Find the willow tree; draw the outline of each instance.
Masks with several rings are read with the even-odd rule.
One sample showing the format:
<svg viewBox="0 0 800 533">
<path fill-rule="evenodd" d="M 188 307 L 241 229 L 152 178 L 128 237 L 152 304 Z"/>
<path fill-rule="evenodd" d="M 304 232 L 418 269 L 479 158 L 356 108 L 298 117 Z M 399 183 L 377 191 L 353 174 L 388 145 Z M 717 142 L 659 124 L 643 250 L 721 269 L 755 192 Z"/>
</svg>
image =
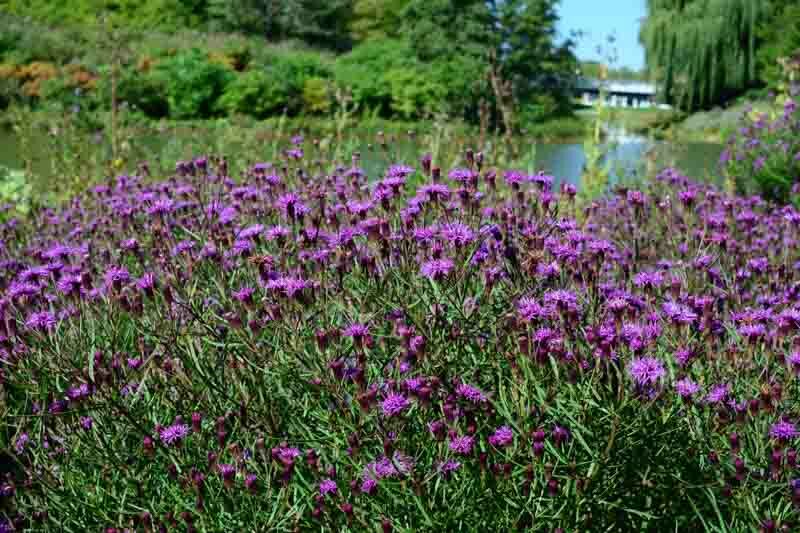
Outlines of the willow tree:
<svg viewBox="0 0 800 533">
<path fill-rule="evenodd" d="M 758 78 L 756 70 L 759 23 L 763 21 L 769 12 L 769 0 L 647 0 L 648 13 L 641 26 L 640 39 L 645 49 L 648 69 L 653 77 L 661 83 L 666 102 L 690 110 L 708 107 L 750 87 Z"/>
</svg>

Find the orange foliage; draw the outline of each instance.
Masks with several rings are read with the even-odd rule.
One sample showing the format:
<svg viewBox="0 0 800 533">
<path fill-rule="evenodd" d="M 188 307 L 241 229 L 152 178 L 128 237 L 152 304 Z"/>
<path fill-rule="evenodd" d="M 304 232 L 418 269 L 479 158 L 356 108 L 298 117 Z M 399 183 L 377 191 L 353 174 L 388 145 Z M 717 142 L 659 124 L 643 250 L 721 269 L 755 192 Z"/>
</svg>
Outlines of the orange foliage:
<svg viewBox="0 0 800 533">
<path fill-rule="evenodd" d="M 80 65 L 70 64 L 65 69 L 69 77 L 68 85 L 86 90 L 93 89 L 96 85 L 98 78 L 95 74 Z"/>
<path fill-rule="evenodd" d="M 17 69 L 16 78 L 24 82 L 21 89 L 24 95 L 31 97 L 40 97 L 42 84 L 46 81 L 55 78 L 58 74 L 58 70 L 56 66 L 51 63 L 45 62 L 33 62 Z"/>
<path fill-rule="evenodd" d="M 156 65 L 157 61 L 149 56 L 145 55 L 140 58 L 139 59 L 136 67 L 139 72 L 145 73 L 149 71 Z"/>
<path fill-rule="evenodd" d="M 2 63 L 0 66 L 0 78 L 5 79 L 18 79 L 18 69 L 17 65 L 8 63 Z"/>
</svg>

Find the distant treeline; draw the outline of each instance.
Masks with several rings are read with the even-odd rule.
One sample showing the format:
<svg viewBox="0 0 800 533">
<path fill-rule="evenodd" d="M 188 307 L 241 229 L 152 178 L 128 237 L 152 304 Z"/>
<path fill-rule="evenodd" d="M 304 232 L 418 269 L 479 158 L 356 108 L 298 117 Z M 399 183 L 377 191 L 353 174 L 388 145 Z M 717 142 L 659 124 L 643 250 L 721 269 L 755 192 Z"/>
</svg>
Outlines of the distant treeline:
<svg viewBox="0 0 800 533">
<path fill-rule="evenodd" d="M 647 0 L 648 14 L 642 25 L 640 39 L 645 47 L 648 68 L 651 76 L 660 81 L 666 101 L 688 110 L 704 109 L 723 103 L 748 91 L 764 91 L 777 88 L 784 76 L 781 60 L 800 52 L 800 3 L 796 0 Z"/>
<path fill-rule="evenodd" d="M 556 0 L 153 0 L 0 0 L 0 90 L 0 104 L 21 98 L 36 105 L 48 100 L 74 106 L 78 88 L 82 105 L 106 106 L 112 69 L 116 74 L 118 97 L 150 117 L 201 118 L 237 113 L 264 117 L 284 112 L 291 114 L 325 114 L 347 105 L 375 115 L 412 119 L 443 114 L 476 122 L 486 115 L 498 123 L 502 106 L 514 105 L 520 124 L 570 112 L 569 88 L 577 68 L 572 42 L 556 38 Z"/>
</svg>

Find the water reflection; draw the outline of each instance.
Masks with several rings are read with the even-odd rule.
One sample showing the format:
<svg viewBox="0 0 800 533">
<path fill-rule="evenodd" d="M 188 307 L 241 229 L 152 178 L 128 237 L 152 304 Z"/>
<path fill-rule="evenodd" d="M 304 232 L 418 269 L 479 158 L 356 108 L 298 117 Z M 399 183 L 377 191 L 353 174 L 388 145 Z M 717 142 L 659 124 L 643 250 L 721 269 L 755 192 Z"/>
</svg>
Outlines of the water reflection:
<svg viewBox="0 0 800 533">
<path fill-rule="evenodd" d="M 675 166 L 694 179 L 701 181 L 719 182 L 718 162 L 722 149 L 721 145 L 710 143 L 697 143 L 671 144 L 661 141 L 652 141 L 643 137 L 627 135 L 623 132 L 618 132 L 611 143 L 605 147 L 608 151 L 601 163 L 609 168 L 612 182 L 645 176 L 666 166 Z M 586 160 L 583 144 L 536 144 L 533 148 L 535 155 L 535 167 L 554 176 L 559 183 L 565 181 L 578 186 Z M 17 143 L 10 131 L 0 129 L 0 164 L 12 168 L 21 166 Z M 386 159 L 379 153 L 368 150 L 365 144 L 362 148 L 362 166 L 371 174 L 380 174 L 386 167 Z M 420 154 L 416 154 L 416 148 L 410 145 L 398 148 L 402 158 L 413 164 Z M 47 175 L 51 170 L 49 164 L 41 159 L 33 169 Z M 154 148 L 160 143 L 156 142 Z"/>
</svg>

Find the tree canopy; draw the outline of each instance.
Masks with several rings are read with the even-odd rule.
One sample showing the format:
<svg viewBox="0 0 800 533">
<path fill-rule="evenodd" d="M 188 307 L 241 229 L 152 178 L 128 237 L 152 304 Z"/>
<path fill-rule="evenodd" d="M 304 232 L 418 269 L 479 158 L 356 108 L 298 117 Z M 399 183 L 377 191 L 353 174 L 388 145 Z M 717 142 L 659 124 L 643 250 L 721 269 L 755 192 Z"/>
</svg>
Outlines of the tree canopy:
<svg viewBox="0 0 800 533">
<path fill-rule="evenodd" d="M 641 27 L 640 39 L 645 48 L 647 64 L 651 74 L 662 83 L 664 99 L 668 102 L 689 110 L 711 106 L 758 83 L 757 56 L 759 42 L 759 25 L 766 21 L 770 12 L 769 0 L 647 0 L 648 14 Z"/>
<path fill-rule="evenodd" d="M 779 63 L 779 59 L 789 57 L 800 51 L 800 3 L 795 0 L 772 0 L 768 22 L 760 26 L 758 34 L 761 45 L 757 54 L 757 66 L 760 77 L 767 85 L 774 88 L 783 80 L 783 70 Z"/>
<path fill-rule="evenodd" d="M 288 51 L 302 49 L 329 59 L 334 51 L 336 71 L 309 81 L 319 95 L 325 96 L 325 79 L 346 80 L 346 86 L 356 89 L 364 107 L 383 114 L 393 111 L 409 118 L 441 111 L 475 120 L 481 99 L 493 104 L 498 89 L 486 79 L 489 70 L 510 84 L 512 97 L 521 105 L 533 104 L 535 99 L 545 97 L 545 108 L 554 112 L 561 108 L 552 102 L 569 102 L 570 91 L 564 88 L 577 71 L 572 41 L 561 42 L 556 33 L 558 0 L 58 0 L 0 0 L 0 9 L 18 15 L 40 19 L 58 25 L 93 26 L 100 18 L 135 35 L 154 30 L 171 33 L 192 30 L 238 34 L 250 43 L 294 41 L 298 46 L 277 47 Z M 225 99 L 232 109 L 246 108 L 247 95 L 272 93 L 261 86 L 284 83 L 278 79 L 273 84 L 257 74 L 246 75 L 233 86 L 242 93 Z M 272 68 L 268 55 L 257 43 L 247 52 L 225 60 L 241 71 L 248 70 L 246 56 L 260 57 L 250 65 L 263 70 Z M 255 107 L 272 110 L 281 107 L 271 101 Z M 159 56 L 159 51 L 149 50 L 151 56 Z"/>
</svg>

